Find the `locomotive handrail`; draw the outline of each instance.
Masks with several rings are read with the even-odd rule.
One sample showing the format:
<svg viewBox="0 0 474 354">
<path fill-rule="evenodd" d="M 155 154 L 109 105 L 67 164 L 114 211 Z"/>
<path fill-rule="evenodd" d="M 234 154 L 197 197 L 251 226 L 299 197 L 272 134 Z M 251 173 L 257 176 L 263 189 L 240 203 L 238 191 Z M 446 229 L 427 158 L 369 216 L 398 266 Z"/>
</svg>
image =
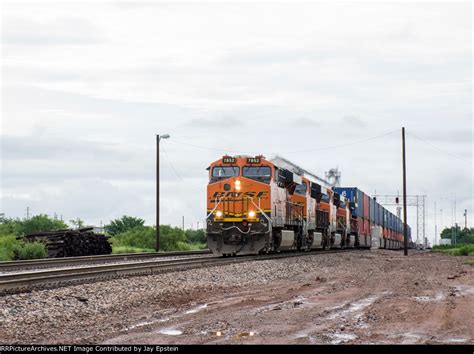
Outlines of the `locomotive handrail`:
<svg viewBox="0 0 474 354">
<path fill-rule="evenodd" d="M 249 224 L 249 229 L 245 232 L 241 230 L 238 226 L 233 225 L 227 228 L 221 227 L 221 229 L 227 231 L 233 228 L 235 228 L 239 230 L 242 234 L 248 234 L 250 233 L 252 224 Z"/>
<path fill-rule="evenodd" d="M 258 205 L 254 202 L 252 197 L 249 197 L 249 198 L 254 206 L 258 209 L 261 213 L 269 222 L 271 225 L 271 218 L 261 209 L 259 205 Z"/>
<path fill-rule="evenodd" d="M 206 216 L 206 220 L 210 217 L 217 208 L 222 201 L 223 197 L 219 200 L 218 198 L 218 201 L 214 208 L 215 209 L 212 209 L 210 213 Z"/>
<path fill-rule="evenodd" d="M 267 220 L 268 222 L 268 229 L 265 233 L 265 235 L 268 231 L 271 235 L 272 229 L 272 221 L 270 217 L 259 207 L 261 206 L 256 205 L 252 197 L 248 197 L 255 206 Z M 259 200 L 260 202 L 260 197 Z"/>
</svg>

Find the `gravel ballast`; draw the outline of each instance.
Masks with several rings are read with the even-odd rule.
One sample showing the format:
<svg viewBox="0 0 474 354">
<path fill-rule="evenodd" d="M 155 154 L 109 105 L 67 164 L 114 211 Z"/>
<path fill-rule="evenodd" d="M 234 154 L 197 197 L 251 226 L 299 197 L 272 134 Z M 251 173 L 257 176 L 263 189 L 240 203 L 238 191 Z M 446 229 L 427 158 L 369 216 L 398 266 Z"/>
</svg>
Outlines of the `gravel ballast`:
<svg viewBox="0 0 474 354">
<path fill-rule="evenodd" d="M 463 264 L 462 258 L 414 251 L 407 259 L 399 252 L 378 250 L 328 254 L 319 253 L 284 259 L 249 262 L 147 276 L 132 277 L 0 297 L 0 343 L 25 343 L 229 343 L 245 341 L 251 343 L 321 343 L 416 342 L 448 342 L 452 339 L 473 343 L 474 320 L 457 313 L 469 314 L 474 294 L 473 267 Z M 430 323 L 429 334 L 412 333 L 418 321 Z M 462 320 L 464 331 L 457 332 L 457 338 L 449 333 Z M 412 338 L 400 335 L 410 324 L 410 317 L 413 322 L 410 331 Z M 385 335 L 366 329 L 392 328 Z M 436 317 L 439 312 L 440 326 L 436 326 Z"/>
</svg>

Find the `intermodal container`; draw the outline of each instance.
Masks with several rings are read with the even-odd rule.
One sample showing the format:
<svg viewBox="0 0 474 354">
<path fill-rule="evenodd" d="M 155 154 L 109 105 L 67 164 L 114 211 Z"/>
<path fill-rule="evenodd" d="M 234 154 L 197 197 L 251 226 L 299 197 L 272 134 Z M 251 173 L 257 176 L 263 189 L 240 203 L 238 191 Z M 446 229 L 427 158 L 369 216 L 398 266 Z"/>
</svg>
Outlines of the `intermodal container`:
<svg viewBox="0 0 474 354">
<path fill-rule="evenodd" d="M 364 205 L 364 211 L 363 215 L 366 220 L 369 220 L 370 218 L 370 204 L 369 200 L 371 199 L 367 194 L 363 193 Z"/>
<path fill-rule="evenodd" d="M 384 210 L 383 206 L 379 204 L 378 207 L 379 210 L 378 215 L 378 221 L 379 225 L 383 226 L 384 222 L 383 221 L 384 216 L 383 211 Z"/>
<path fill-rule="evenodd" d="M 376 225 L 380 224 L 378 222 L 378 215 L 379 207 L 378 209 L 378 204 L 374 199 L 373 207 L 374 205 L 374 219 L 373 221 L 375 225 Z"/>
<path fill-rule="evenodd" d="M 371 224 L 375 222 L 375 203 L 376 203 L 374 199 L 369 197 L 369 212 Z"/>
<path fill-rule="evenodd" d="M 354 208 L 352 211 L 352 215 L 356 217 L 362 217 L 364 209 L 364 193 L 355 187 L 333 187 L 333 190 L 341 195 L 345 196 L 349 201 L 349 202 L 354 203 Z"/>
</svg>

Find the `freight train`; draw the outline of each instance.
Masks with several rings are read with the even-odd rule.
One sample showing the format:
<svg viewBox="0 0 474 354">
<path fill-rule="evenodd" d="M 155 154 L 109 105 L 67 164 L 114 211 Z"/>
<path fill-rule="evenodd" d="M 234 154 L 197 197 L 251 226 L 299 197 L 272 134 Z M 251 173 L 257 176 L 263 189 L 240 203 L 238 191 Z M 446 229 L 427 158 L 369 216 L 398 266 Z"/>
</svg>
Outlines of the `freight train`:
<svg viewBox="0 0 474 354">
<path fill-rule="evenodd" d="M 307 251 L 315 249 L 344 248 L 372 248 L 398 249 L 403 247 L 403 222 L 368 195 L 356 187 L 333 187 L 326 181 L 283 158 L 278 156 L 269 160 L 262 156 L 232 156 L 226 155 L 208 166 L 209 180 L 207 191 L 207 206 L 206 229 L 208 246 L 215 254 L 224 256 L 267 253 L 286 251 Z M 407 224 L 409 240 L 411 244 L 411 229 Z"/>
</svg>

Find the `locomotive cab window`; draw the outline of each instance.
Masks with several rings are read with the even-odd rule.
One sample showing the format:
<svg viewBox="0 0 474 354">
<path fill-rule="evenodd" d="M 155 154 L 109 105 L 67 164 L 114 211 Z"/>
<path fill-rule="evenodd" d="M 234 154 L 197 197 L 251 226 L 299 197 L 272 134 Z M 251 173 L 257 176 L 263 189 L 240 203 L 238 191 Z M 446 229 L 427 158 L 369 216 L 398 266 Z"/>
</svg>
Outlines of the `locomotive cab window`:
<svg viewBox="0 0 474 354">
<path fill-rule="evenodd" d="M 328 194 L 322 194 L 321 201 L 325 203 L 329 203 L 329 200 L 330 198 Z"/>
<path fill-rule="evenodd" d="M 346 207 L 346 203 L 341 200 L 340 205 L 339 207 L 343 209 L 347 208 Z"/>
<path fill-rule="evenodd" d="M 244 177 L 258 181 L 264 183 L 270 183 L 271 175 L 271 168 L 267 166 L 244 166 L 243 169 L 243 177 Z"/>
<path fill-rule="evenodd" d="M 238 176 L 239 174 L 239 167 L 235 166 L 215 166 L 212 170 L 211 182 L 214 182 L 220 180 L 226 179 L 232 177 Z"/>
<path fill-rule="evenodd" d="M 306 194 L 307 186 L 306 182 L 303 181 L 302 184 L 297 184 L 296 188 L 295 189 L 295 193 L 300 195 L 304 195 Z"/>
</svg>

